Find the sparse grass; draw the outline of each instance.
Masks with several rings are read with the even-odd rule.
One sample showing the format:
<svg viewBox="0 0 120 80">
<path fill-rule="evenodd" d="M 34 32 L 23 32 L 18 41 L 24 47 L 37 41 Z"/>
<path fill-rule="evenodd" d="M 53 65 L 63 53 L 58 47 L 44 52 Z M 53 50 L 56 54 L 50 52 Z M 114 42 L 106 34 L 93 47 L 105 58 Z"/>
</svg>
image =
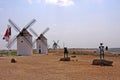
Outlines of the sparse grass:
<svg viewBox="0 0 120 80">
<path fill-rule="evenodd" d="M 91 55 L 92 53 L 92 55 L 96 53 L 94 50 L 78 50 L 68 49 L 69 54 L 84 55 Z M 64 53 L 64 50 L 62 49 L 58 49 L 60 50 L 49 50 L 49 53 Z"/>
<path fill-rule="evenodd" d="M 68 49 L 69 53 L 69 55 L 88 55 L 99 56 L 99 52 L 94 50 L 78 50 L 72 49 Z M 64 50 L 62 49 L 52 50 L 54 49 L 50 49 L 49 48 L 48 53 L 57 53 L 64 54 Z M 8 51 L 4 50 L 5 51 L 0 51 L 0 56 L 8 56 L 8 54 L 9 56 Z M 109 52 L 105 52 L 105 56 L 114 57 L 115 56 L 116 58 L 116 55 L 112 54 Z M 15 50 L 11 50 L 11 55 L 13 56 L 17 55 L 17 51 Z M 35 48 L 33 51 L 33 54 L 37 53 L 36 52 Z"/>
<path fill-rule="evenodd" d="M 49 49 L 48 52 L 51 53 L 64 53 L 64 50 L 62 49 L 52 50 L 54 49 Z"/>
<path fill-rule="evenodd" d="M 9 56 L 9 52 L 7 51 L 1 51 L 0 54 L 0 56 Z M 16 50 L 14 50 L 12 51 L 11 49 L 10 54 L 10 55 L 14 56 L 18 54 L 17 53 Z"/>
<path fill-rule="evenodd" d="M 100 53 L 98 51 L 92 50 L 78 50 L 72 49 L 68 49 L 69 53 L 69 55 L 88 55 L 99 56 Z M 64 54 L 64 50 L 62 49 L 54 50 L 50 49 L 49 52 L 50 53 L 57 53 Z M 112 57 L 116 57 L 116 55 L 113 55 L 113 54 L 109 52 L 105 52 L 105 56 Z"/>
</svg>

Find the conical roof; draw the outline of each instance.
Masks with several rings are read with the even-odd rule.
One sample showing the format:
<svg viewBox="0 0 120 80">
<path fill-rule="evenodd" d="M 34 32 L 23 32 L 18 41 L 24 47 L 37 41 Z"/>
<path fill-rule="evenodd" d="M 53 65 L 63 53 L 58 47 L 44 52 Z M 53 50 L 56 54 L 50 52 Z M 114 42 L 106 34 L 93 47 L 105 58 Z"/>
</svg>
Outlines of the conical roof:
<svg viewBox="0 0 120 80">
<path fill-rule="evenodd" d="M 17 36 L 17 37 L 20 36 L 32 36 L 24 27 L 23 29 Z"/>
<path fill-rule="evenodd" d="M 36 39 L 39 40 L 47 40 L 47 38 L 42 34 Z"/>
</svg>

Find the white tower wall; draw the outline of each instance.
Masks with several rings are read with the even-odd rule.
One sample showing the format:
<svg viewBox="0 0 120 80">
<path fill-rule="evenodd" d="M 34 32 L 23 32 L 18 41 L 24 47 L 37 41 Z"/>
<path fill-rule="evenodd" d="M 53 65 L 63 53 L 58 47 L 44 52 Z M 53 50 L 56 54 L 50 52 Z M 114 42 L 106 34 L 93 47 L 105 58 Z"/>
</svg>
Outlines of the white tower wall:
<svg viewBox="0 0 120 80">
<path fill-rule="evenodd" d="M 38 40 L 36 41 L 37 53 L 44 54 L 48 54 L 47 41 L 48 40 L 44 40 L 40 41 L 42 40 Z"/>
<path fill-rule="evenodd" d="M 22 36 L 18 36 L 17 39 L 17 55 L 24 56 L 28 56 L 32 55 L 33 51 L 32 53 L 32 46 L 30 44 L 31 43 L 28 43 L 31 42 L 32 45 L 32 38 L 31 36 L 25 36 L 27 39 L 27 40 L 26 39 Z M 30 41 L 28 42 L 29 41 L 26 41 L 29 40 Z"/>
</svg>

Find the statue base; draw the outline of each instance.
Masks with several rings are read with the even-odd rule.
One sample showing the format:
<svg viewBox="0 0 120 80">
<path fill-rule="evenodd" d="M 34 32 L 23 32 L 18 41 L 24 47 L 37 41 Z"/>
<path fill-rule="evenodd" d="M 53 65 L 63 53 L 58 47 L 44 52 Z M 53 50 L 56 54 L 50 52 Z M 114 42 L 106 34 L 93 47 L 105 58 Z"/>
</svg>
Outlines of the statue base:
<svg viewBox="0 0 120 80">
<path fill-rule="evenodd" d="M 98 59 L 94 59 L 92 63 L 92 65 L 96 65 L 107 66 L 112 66 L 113 61 L 104 60 Z"/>
<path fill-rule="evenodd" d="M 66 57 L 64 58 L 60 58 L 60 61 L 70 61 L 70 57 Z"/>
</svg>

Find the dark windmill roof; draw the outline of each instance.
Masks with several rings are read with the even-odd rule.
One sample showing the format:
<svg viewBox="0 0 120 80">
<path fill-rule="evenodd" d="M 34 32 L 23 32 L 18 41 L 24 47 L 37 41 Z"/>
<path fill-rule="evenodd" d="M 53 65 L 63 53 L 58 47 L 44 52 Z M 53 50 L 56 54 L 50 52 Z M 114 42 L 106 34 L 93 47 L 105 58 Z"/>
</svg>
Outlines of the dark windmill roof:
<svg viewBox="0 0 120 80">
<path fill-rule="evenodd" d="M 39 40 L 47 40 L 47 38 L 42 34 L 36 39 Z"/>
<path fill-rule="evenodd" d="M 32 36 L 24 27 L 23 29 L 17 36 L 17 37 L 20 36 Z"/>
</svg>

